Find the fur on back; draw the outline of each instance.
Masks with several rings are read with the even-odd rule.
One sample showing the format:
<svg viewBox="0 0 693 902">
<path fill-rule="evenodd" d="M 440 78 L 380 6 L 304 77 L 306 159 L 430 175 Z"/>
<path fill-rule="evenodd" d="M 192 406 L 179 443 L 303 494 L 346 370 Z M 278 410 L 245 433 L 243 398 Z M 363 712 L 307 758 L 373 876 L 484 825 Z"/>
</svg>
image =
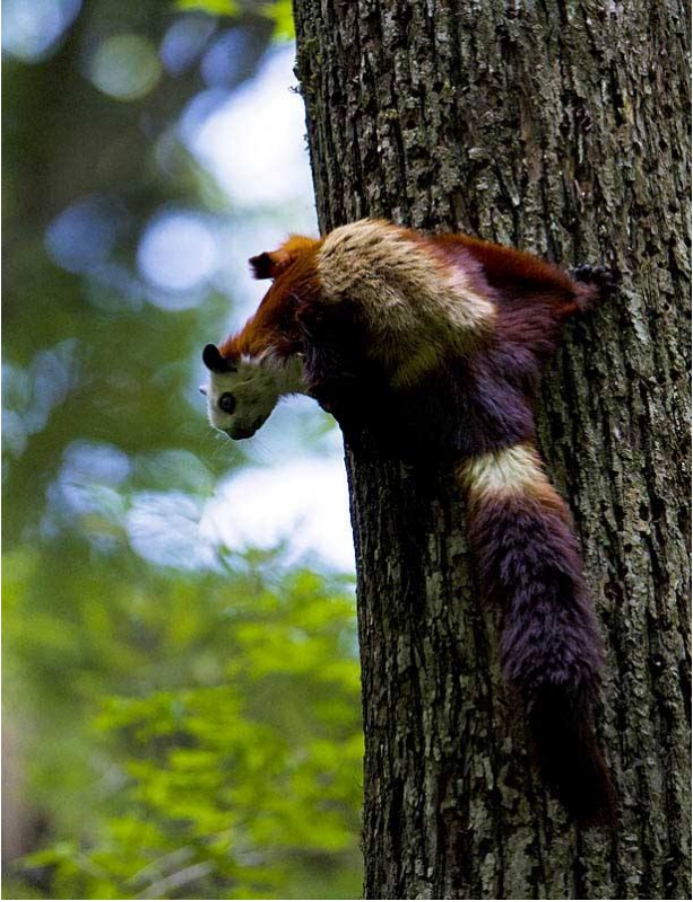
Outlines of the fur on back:
<svg viewBox="0 0 693 902">
<path fill-rule="evenodd" d="M 391 364 L 394 385 L 414 383 L 423 372 L 434 369 L 450 354 L 465 354 L 484 336 L 491 332 L 496 316 L 496 308 L 492 301 L 473 289 L 463 269 L 451 266 L 430 244 L 423 241 L 414 233 L 379 220 L 364 220 L 335 230 L 326 237 L 317 255 L 317 268 L 322 288 L 323 302 L 327 304 L 356 303 L 378 347 L 377 354 Z"/>
</svg>

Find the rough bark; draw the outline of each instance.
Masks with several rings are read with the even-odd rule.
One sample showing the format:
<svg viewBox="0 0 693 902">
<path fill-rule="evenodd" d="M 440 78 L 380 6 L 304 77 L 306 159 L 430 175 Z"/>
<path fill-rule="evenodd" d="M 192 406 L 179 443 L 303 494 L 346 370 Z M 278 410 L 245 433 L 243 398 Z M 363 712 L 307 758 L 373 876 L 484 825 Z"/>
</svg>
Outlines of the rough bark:
<svg viewBox="0 0 693 902">
<path fill-rule="evenodd" d="M 499 675 L 497 616 L 479 596 L 462 526 L 464 510 L 448 472 L 423 473 L 406 464 L 346 449 L 356 547 L 366 749 L 364 823 L 365 895 L 370 898 L 689 898 L 689 799 L 688 504 L 686 404 L 688 360 L 688 185 L 687 8 L 683 1 L 614 3 L 573 0 L 552 3 L 458 0 L 295 0 L 298 41 L 298 72 L 307 107 L 308 134 L 322 231 L 370 214 L 426 229 L 461 230 L 526 249 L 566 265 L 606 261 L 622 273 L 621 292 L 608 306 L 569 330 L 566 345 L 545 379 L 539 433 L 552 476 L 571 505 L 608 651 L 601 736 L 617 787 L 621 816 L 616 832 L 578 831 L 543 790 L 528 761 L 523 722 Z"/>
</svg>

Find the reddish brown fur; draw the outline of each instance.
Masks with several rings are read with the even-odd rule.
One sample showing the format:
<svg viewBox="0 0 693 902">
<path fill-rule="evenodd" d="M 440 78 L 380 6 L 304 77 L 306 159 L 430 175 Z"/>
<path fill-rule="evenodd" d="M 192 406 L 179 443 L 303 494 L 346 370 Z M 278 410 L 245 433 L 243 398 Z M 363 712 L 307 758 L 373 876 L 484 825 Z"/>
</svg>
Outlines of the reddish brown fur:
<svg viewBox="0 0 693 902">
<path fill-rule="evenodd" d="M 543 293 L 550 285 L 558 294 L 571 295 L 574 289 L 574 284 L 571 278 L 559 268 L 526 253 L 469 236 L 454 234 L 444 234 L 430 238 L 433 243 L 448 250 L 464 247 L 483 264 L 490 286 L 502 289 L 511 286 L 514 292 L 519 287 L 535 288 L 539 285 Z"/>
<path fill-rule="evenodd" d="M 321 242 L 309 237 L 298 235 L 291 235 L 276 251 L 263 253 L 256 257 L 251 258 L 249 262 L 256 278 L 261 279 L 277 278 L 294 262 L 303 255 L 313 253 Z"/>
<path fill-rule="evenodd" d="M 558 341 L 560 321 L 589 305 L 599 291 L 592 284 L 578 284 L 559 268 L 525 253 L 468 236 L 449 234 L 428 237 L 412 230 L 400 229 L 404 238 L 447 260 L 450 265 L 462 267 L 468 276 L 472 289 L 496 302 L 501 309 L 509 307 L 499 319 L 498 334 L 502 340 L 526 344 L 538 340 L 552 345 Z M 235 358 L 242 354 L 257 355 L 272 347 L 279 355 L 296 353 L 299 349 L 295 317 L 298 298 L 303 306 L 319 298 L 320 288 L 316 257 L 323 241 L 293 234 L 277 250 L 261 254 L 250 261 L 257 279 L 275 279 L 256 313 L 239 333 L 228 338 L 219 348 L 224 357 Z"/>
<path fill-rule="evenodd" d="M 292 236 L 279 250 L 267 255 L 272 261 L 274 276 L 260 276 L 275 278 L 256 312 L 239 333 L 228 338 L 220 347 L 221 355 L 232 360 L 242 355 L 257 356 L 271 350 L 281 357 L 292 355 L 301 350 L 296 314 L 299 306 L 315 302 L 319 299 L 320 286 L 316 263 L 316 256 L 322 242 L 300 236 Z"/>
<path fill-rule="evenodd" d="M 542 370 L 560 342 L 564 319 L 592 305 L 609 286 L 606 271 L 585 267 L 572 278 L 557 267 L 521 252 L 462 235 L 425 236 L 409 230 L 398 230 L 401 237 L 462 273 L 464 289 L 491 303 L 490 330 L 464 354 L 452 340 L 448 352 L 432 359 L 440 363 L 415 383 L 399 389 L 388 382 L 380 358 L 407 355 L 406 336 L 385 349 L 357 317 L 358 297 L 334 304 L 324 301 L 317 262 L 322 241 L 293 236 L 275 252 L 262 254 L 250 262 L 259 278 L 275 278 L 253 319 L 219 348 L 223 357 L 258 356 L 270 351 L 282 358 L 302 352 L 305 386 L 336 416 L 353 445 L 363 428 L 403 455 L 411 448 L 468 462 L 522 445 L 533 448 L 535 430 L 533 404 Z M 496 493 L 468 480 L 470 536 L 488 592 L 500 600 L 505 614 L 502 647 L 504 671 L 521 692 L 544 775 L 577 819 L 585 823 L 612 818 L 613 798 L 608 773 L 595 739 L 594 710 L 598 695 L 602 654 L 594 613 L 585 587 L 577 546 L 565 503 L 542 475 L 534 481 L 513 483 Z M 443 305 L 440 316 L 451 332 L 459 327 Z M 369 283 L 370 302 L 379 316 L 378 294 Z M 432 267 L 432 279 L 446 276 L 444 267 Z M 407 297 L 409 314 L 416 310 L 417 297 Z M 469 294 L 460 293 L 460 304 L 469 303 Z M 360 282 L 354 279 L 354 293 L 358 295 Z"/>
</svg>

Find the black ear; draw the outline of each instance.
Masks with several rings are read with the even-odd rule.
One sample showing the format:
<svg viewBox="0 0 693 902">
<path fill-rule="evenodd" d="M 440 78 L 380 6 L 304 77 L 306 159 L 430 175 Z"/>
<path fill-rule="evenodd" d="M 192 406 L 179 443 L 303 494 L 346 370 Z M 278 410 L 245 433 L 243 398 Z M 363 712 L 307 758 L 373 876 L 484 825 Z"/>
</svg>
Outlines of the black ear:
<svg viewBox="0 0 693 902">
<path fill-rule="evenodd" d="M 202 358 L 205 365 L 212 373 L 219 373 L 232 372 L 236 371 L 236 366 L 229 360 L 222 356 L 217 346 L 213 344 L 207 344 L 203 350 Z"/>
<path fill-rule="evenodd" d="M 274 278 L 277 274 L 277 269 L 276 264 L 269 252 L 264 252 L 259 255 L 250 258 L 249 262 L 255 278 L 259 280 Z"/>
</svg>

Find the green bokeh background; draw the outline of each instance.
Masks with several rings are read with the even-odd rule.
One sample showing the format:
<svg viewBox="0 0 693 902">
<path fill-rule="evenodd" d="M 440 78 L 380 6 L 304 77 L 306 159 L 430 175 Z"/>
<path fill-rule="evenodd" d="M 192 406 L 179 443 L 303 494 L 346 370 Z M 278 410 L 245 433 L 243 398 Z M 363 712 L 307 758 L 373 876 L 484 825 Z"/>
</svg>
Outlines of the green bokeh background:
<svg viewBox="0 0 693 902">
<path fill-rule="evenodd" d="M 290 2 L 169 2 L 161 0 L 45 0 L 35 5 L 9 0 L 3 4 L 4 245 L 3 362 L 3 898 L 353 898 L 360 893 L 359 825 L 362 743 L 352 577 L 291 554 L 289 547 L 237 548 L 199 540 L 199 521 L 220 480 L 249 463 L 245 450 L 221 445 L 210 432 L 197 391 L 200 346 L 223 333 L 237 302 L 228 282 L 208 278 L 183 291 L 150 284 L 137 263 L 144 236 L 158 215 L 180 211 L 221 240 L 231 230 L 290 225 L 297 211 L 290 202 L 255 209 L 234 204 L 181 138 L 180 124 L 200 97 L 220 105 L 252 79 L 269 55 L 292 39 Z M 328 454 L 331 425 L 321 413 L 299 409 L 287 444 Z M 156 550 L 156 534 L 137 538 L 133 523 L 144 510 L 180 538 L 166 554 Z"/>
</svg>

